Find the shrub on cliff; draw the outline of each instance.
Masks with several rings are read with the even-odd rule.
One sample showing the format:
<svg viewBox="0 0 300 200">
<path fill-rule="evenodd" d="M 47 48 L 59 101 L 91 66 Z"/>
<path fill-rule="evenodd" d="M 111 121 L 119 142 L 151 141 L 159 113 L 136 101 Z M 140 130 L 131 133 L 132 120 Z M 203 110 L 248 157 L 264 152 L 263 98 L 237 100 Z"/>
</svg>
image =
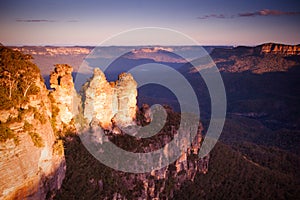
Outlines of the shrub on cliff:
<svg viewBox="0 0 300 200">
<path fill-rule="evenodd" d="M 1 124 L 0 122 L 0 128 L 1 132 L 0 137 L 0 142 L 6 142 L 6 140 L 13 139 L 15 144 L 17 145 L 19 143 L 19 139 L 14 133 L 6 124 Z"/>
<path fill-rule="evenodd" d="M 18 51 L 13 50 L 5 47 L 4 46 L 0 46 L 0 92 L 0 109 L 3 110 L 3 109 L 7 110 L 13 107 L 18 108 L 23 102 L 28 100 L 28 95 L 38 94 L 39 88 L 35 84 L 36 80 L 40 77 L 40 71 L 37 66 L 30 61 L 33 58 L 29 55 L 25 55 Z"/>
<path fill-rule="evenodd" d="M 39 134 L 34 132 L 29 132 L 29 134 L 33 143 L 34 143 L 34 146 L 39 147 L 44 147 L 44 143 L 43 140 Z"/>
</svg>

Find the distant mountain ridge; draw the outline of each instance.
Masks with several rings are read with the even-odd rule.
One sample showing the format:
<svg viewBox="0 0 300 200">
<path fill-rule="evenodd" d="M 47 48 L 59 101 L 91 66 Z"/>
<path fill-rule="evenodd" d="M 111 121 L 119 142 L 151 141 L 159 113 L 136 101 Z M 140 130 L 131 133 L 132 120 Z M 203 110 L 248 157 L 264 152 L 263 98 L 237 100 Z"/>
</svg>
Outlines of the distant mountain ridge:
<svg viewBox="0 0 300 200">
<path fill-rule="evenodd" d="M 288 45 L 272 43 L 268 43 L 253 47 L 239 46 L 231 49 L 215 48 L 210 54 L 220 71 L 229 72 L 233 73 L 236 72 L 240 72 L 249 71 L 253 73 L 260 74 L 268 72 L 273 72 L 286 71 L 292 67 L 300 65 L 300 45 Z"/>
<path fill-rule="evenodd" d="M 171 46 L 170 47 L 164 46 L 104 46 L 106 47 L 97 48 L 97 50 L 102 59 L 112 58 L 120 55 L 117 54 L 124 52 L 126 49 L 127 55 L 123 57 L 134 62 L 137 60 L 150 59 L 156 62 L 181 63 L 185 60 L 171 52 L 179 52 L 189 54 L 189 52 L 200 51 L 204 48 L 209 54 L 213 49 L 218 48 L 232 48 L 229 46 Z M 53 68 L 54 65 L 58 63 L 66 63 L 73 66 L 75 72 L 77 71 L 85 58 L 94 50 L 95 46 L 21 46 L 19 47 L 15 46 L 11 46 L 12 49 L 20 51 L 25 54 L 29 54 L 33 56 L 34 60 L 33 61 L 40 69 L 43 76 L 48 75 Z"/>
<path fill-rule="evenodd" d="M 290 45 L 275 43 L 266 43 L 256 46 L 239 46 L 235 47 L 225 46 L 202 46 L 210 55 L 220 70 L 226 72 L 238 72 L 249 71 L 260 74 L 261 73 L 279 71 L 285 71 L 294 66 L 299 65 L 300 61 L 300 44 L 294 45 Z M 67 63 L 74 67 L 74 71 L 76 72 L 85 58 L 92 52 L 95 47 L 93 46 L 23 46 L 21 47 L 11 47 L 11 48 L 33 56 L 34 58 L 33 62 L 38 65 L 43 75 L 49 74 L 55 64 L 60 63 Z M 184 63 L 185 60 L 173 53 L 176 52 L 189 52 L 198 51 L 201 46 L 172 46 L 168 47 L 164 46 L 151 46 L 147 47 L 143 46 L 109 46 L 105 47 L 101 47 L 100 54 L 104 59 L 114 57 L 117 52 L 124 51 L 124 47 L 129 52 L 124 56 L 130 61 L 146 59 L 150 59 L 154 62 L 175 63 Z"/>
<path fill-rule="evenodd" d="M 252 47 L 250 46 L 239 46 L 232 48 L 216 48 L 212 51 L 211 55 L 213 56 L 217 56 L 221 57 L 225 56 L 229 53 L 233 54 L 234 55 L 239 56 L 244 55 L 242 56 L 251 55 L 255 55 L 260 56 L 258 55 L 273 54 L 283 55 L 285 56 L 300 55 L 300 44 L 294 45 L 290 45 L 275 43 L 266 43 Z"/>
</svg>

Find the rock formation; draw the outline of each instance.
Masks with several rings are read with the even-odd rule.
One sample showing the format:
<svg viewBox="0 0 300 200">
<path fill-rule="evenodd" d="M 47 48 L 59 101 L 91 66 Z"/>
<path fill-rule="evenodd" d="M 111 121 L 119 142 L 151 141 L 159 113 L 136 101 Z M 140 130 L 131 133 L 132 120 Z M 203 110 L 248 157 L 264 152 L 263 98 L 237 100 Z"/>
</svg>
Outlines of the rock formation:
<svg viewBox="0 0 300 200">
<path fill-rule="evenodd" d="M 140 138 L 132 138 L 123 133 L 123 127 L 136 124 L 143 125 L 151 123 L 152 117 L 151 107 L 144 104 L 136 120 L 137 84 L 131 75 L 127 73 L 120 74 L 116 82 L 108 82 L 103 72 L 99 69 L 95 69 L 93 77 L 85 84 L 82 98 L 84 105 L 83 113 L 79 113 L 80 99 L 75 91 L 72 76 L 72 67 L 64 64 L 56 65 L 50 76 L 50 86 L 53 90 L 49 92 L 37 72 L 27 75 L 33 77 L 32 82 L 27 82 L 15 96 L 20 97 L 21 100 L 16 100 L 14 105 L 10 104 L 9 98 L 0 93 L 5 100 L 0 110 L 0 126 L 1 130 L 0 141 L 0 199 L 52 199 L 60 188 L 66 172 L 66 164 L 64 154 L 64 144 L 60 138 L 66 136 L 59 133 L 64 131 L 64 127 L 73 126 L 73 121 L 76 115 L 82 114 L 87 120 L 91 130 L 96 133 L 99 129 L 105 134 L 101 134 L 103 139 L 96 138 L 97 134 L 92 135 L 97 143 L 103 144 L 115 137 L 115 145 L 128 148 L 133 151 L 147 152 L 156 150 L 166 145 L 177 135 L 181 135 L 175 144 L 178 146 L 184 143 L 190 143 L 191 127 L 179 129 L 180 117 L 168 107 L 165 107 L 168 114 L 168 121 L 163 129 L 144 144 L 140 143 Z M 179 189 L 184 181 L 194 179 L 196 173 L 207 173 L 208 158 L 201 159 L 197 156 L 200 148 L 202 126 L 199 126 L 197 135 L 189 149 L 183 152 L 178 160 L 163 168 L 146 173 L 138 174 L 124 174 L 123 172 L 113 171 L 112 175 L 120 177 L 120 182 L 141 199 L 165 199 L 172 198 L 174 190 Z M 100 179 L 92 178 L 88 182 L 98 184 L 101 191 L 106 187 L 107 182 L 103 181 L 106 174 Z M 114 190 L 113 199 L 126 199 L 123 193 Z M 5 86 L 8 94 L 7 79 L 3 78 L 5 74 L 0 74 L 0 85 Z M 24 66 L 37 67 L 22 57 L 18 64 L 25 62 Z M 160 160 L 172 152 L 168 150 L 161 155 Z M 134 160 L 129 164 L 133 166 L 139 166 L 138 161 Z M 66 137 L 66 141 L 71 141 L 76 137 Z M 21 68 L 17 73 L 23 74 L 25 70 Z M 22 81 L 17 76 L 15 82 Z M 8 70 L 15 70 L 13 67 Z M 131 129 L 135 131 L 140 129 Z"/>
<path fill-rule="evenodd" d="M 84 92 L 84 117 L 88 119 L 89 124 L 94 118 L 99 121 L 102 128 L 106 129 L 110 129 L 113 124 L 120 126 L 126 126 L 132 123 L 135 118 L 136 108 L 137 84 L 131 75 L 126 73 L 121 74 L 116 82 L 109 83 L 106 79 L 105 75 L 100 69 L 96 68 L 94 71 L 94 74 L 90 81 L 87 83 L 87 87 Z"/>
<path fill-rule="evenodd" d="M 22 58 L 19 61 L 15 60 L 19 65 L 30 66 L 30 76 L 34 78 L 34 82 L 30 82 L 28 96 L 23 95 L 28 99 L 19 103 L 16 99 L 8 110 L 1 108 L 1 117 L 0 166 L 0 199 L 45 199 L 46 197 L 50 199 L 61 186 L 63 180 L 65 175 L 66 166 L 62 141 L 57 139 L 51 125 L 50 119 L 52 118 L 51 107 L 51 103 L 48 97 L 48 92 L 39 73 L 33 72 L 35 66 L 31 64 L 29 60 L 23 59 L 21 54 L 14 59 Z M 7 49 L 8 55 L 16 55 L 17 53 Z M 24 71 L 17 71 L 13 68 L 14 72 L 23 75 Z M 13 90 L 13 95 L 18 95 L 17 91 Z M 5 63 L 0 67 L 6 67 Z M 1 58 L 6 55 L 0 54 Z M 2 76 L 0 81 L 2 84 Z M 17 78 L 15 81 L 19 81 Z"/>
<path fill-rule="evenodd" d="M 84 102 L 84 117 L 88 119 L 89 124 L 94 118 L 100 122 L 102 127 L 105 128 L 111 127 L 111 120 L 117 111 L 116 100 L 112 97 L 114 97 L 114 90 L 107 80 L 104 74 L 100 69 L 96 68 L 94 71 L 94 74 L 88 84 L 88 88 L 85 90 L 84 97 L 85 101 Z"/>
<path fill-rule="evenodd" d="M 56 121 L 57 127 L 61 127 L 61 123 L 68 124 L 69 124 L 76 114 L 78 114 L 78 107 L 80 103 L 80 99 L 77 94 L 75 90 L 72 75 L 73 68 L 71 66 L 64 64 L 56 64 L 53 72 L 51 72 L 50 77 L 50 87 L 54 89 L 50 94 L 52 95 L 53 102 L 52 102 L 58 109 L 59 110 L 56 117 Z"/>
<path fill-rule="evenodd" d="M 136 116 L 136 109 L 137 99 L 136 101 L 137 93 L 137 84 L 133 78 L 131 74 L 125 73 L 121 73 L 123 74 L 120 74 L 117 81 L 113 84 L 114 88 L 114 101 L 118 104 L 114 107 L 117 107 L 117 111 L 112 120 L 115 124 L 122 127 L 132 123 Z"/>
<path fill-rule="evenodd" d="M 258 46 L 258 47 L 260 50 L 261 54 L 279 54 L 288 56 L 293 55 L 300 55 L 300 45 L 287 45 L 272 43 L 268 43 Z"/>
</svg>

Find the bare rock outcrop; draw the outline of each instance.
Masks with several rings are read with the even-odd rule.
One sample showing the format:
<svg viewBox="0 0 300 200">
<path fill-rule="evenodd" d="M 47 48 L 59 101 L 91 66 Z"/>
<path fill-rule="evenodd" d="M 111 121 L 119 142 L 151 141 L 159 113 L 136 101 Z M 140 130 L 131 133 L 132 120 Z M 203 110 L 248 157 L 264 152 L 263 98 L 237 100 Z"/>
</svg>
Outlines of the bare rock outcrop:
<svg viewBox="0 0 300 200">
<path fill-rule="evenodd" d="M 279 54 L 288 56 L 291 55 L 300 55 L 300 45 L 287 45 L 272 43 L 267 43 L 259 46 L 262 55 L 263 54 Z"/>
<path fill-rule="evenodd" d="M 84 92 L 84 117 L 88 119 L 89 124 L 94 118 L 99 120 L 101 127 L 105 129 L 111 129 L 113 125 L 122 126 L 126 126 L 130 124 L 134 121 L 136 113 L 136 107 L 137 99 L 136 101 L 137 91 L 137 84 L 131 75 L 126 73 L 122 73 L 119 78 L 116 82 L 108 82 L 104 74 L 99 68 L 94 69 L 94 74 L 90 81 L 87 83 L 87 87 Z"/>
<path fill-rule="evenodd" d="M 136 116 L 136 109 L 137 99 L 136 101 L 137 93 L 137 84 L 136 82 L 133 78 L 131 74 L 125 73 L 121 73 L 123 74 L 120 74 L 114 86 L 114 94 L 115 98 L 117 101 L 117 111 L 115 115 L 112 120 L 116 125 L 121 126 L 125 126 L 132 123 Z"/>
<path fill-rule="evenodd" d="M 62 122 L 63 123 L 68 125 L 77 113 L 78 115 L 78 106 L 80 102 L 80 99 L 77 94 L 75 90 L 72 75 L 73 68 L 71 66 L 64 64 L 56 64 L 53 72 L 51 72 L 50 77 L 50 87 L 54 89 L 50 94 L 52 95 L 53 102 L 52 103 L 58 108 L 58 112 L 56 118 L 57 127 L 61 127 Z"/>
<path fill-rule="evenodd" d="M 88 122 L 91 122 L 94 118 L 98 120 L 103 128 L 111 127 L 111 120 L 117 111 L 116 103 L 114 99 L 114 89 L 109 83 L 106 79 L 105 75 L 100 69 L 96 68 L 94 71 L 94 74 L 88 84 L 88 88 L 85 90 L 85 94 L 84 99 L 85 97 L 84 108 L 84 117 L 87 118 Z"/>
</svg>

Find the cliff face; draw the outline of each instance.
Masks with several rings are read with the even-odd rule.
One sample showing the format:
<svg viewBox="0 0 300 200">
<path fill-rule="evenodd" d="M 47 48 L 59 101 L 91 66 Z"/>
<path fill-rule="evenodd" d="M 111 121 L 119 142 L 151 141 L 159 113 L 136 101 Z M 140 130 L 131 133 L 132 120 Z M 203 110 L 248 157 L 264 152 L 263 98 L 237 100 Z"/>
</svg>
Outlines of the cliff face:
<svg viewBox="0 0 300 200">
<path fill-rule="evenodd" d="M 0 140 L 0 199 L 40 199 L 51 198 L 60 187 L 65 175 L 65 162 L 64 151 L 62 141 L 57 139 L 51 125 L 52 112 L 51 103 L 48 97 L 48 92 L 44 84 L 43 80 L 41 80 L 38 68 L 29 61 L 27 57 L 4 47 L 0 48 L 0 63 L 1 71 L 0 82 L 2 89 L 0 93 L 2 101 L 1 105 Z"/>
<path fill-rule="evenodd" d="M 148 152 L 161 148 L 173 139 L 175 134 L 184 136 L 177 141 L 176 146 L 188 142 L 190 132 L 189 128 L 179 130 L 180 117 L 169 108 L 166 109 L 168 113 L 168 122 L 162 130 L 143 144 L 138 138 L 129 137 L 116 127 L 124 127 L 137 124 L 142 125 L 149 124 L 152 119 L 152 111 L 148 105 L 144 105 L 141 112 L 137 112 L 136 106 L 137 102 L 137 84 L 131 75 L 126 73 L 120 74 L 116 82 L 108 82 L 103 72 L 99 69 L 95 69 L 93 77 L 85 84 L 82 98 L 84 106 L 83 113 L 79 113 L 80 99 L 75 90 L 72 75 L 72 67 L 64 64 L 56 65 L 50 76 L 50 84 L 52 91 L 47 90 L 37 67 L 30 62 L 27 57 L 19 53 L 9 50 L 1 52 L 0 67 L 0 83 L 2 90 L 0 90 L 0 129 L 0 199 L 51 199 L 55 197 L 56 191 L 60 189 L 66 172 L 66 165 L 63 140 L 72 143 L 73 138 L 60 133 L 64 132 L 65 128 L 74 127 L 75 116 L 83 114 L 91 128 L 95 127 L 105 129 L 105 134 L 119 146 L 130 151 Z M 130 191 L 134 190 L 134 197 L 146 199 L 172 198 L 174 190 L 179 189 L 184 181 L 193 180 L 196 174 L 207 172 L 208 157 L 203 159 L 197 157 L 200 147 L 202 126 L 199 126 L 198 133 L 191 147 L 187 151 L 182 153 L 179 159 L 168 166 L 148 173 L 138 174 L 130 174 L 106 169 L 102 172 L 89 174 L 88 184 L 99 185 L 98 191 L 102 192 L 103 188 L 112 183 L 108 173 L 110 170 L 112 175 L 119 178 L 121 187 L 126 186 Z M 114 190 L 109 191 L 114 199 L 126 198 L 123 193 Z M 110 198 L 105 191 L 101 197 Z M 75 158 L 68 167 L 72 169 Z M 134 160 L 131 165 L 140 165 Z M 81 173 L 91 173 L 90 169 Z M 82 153 L 70 150 L 73 154 Z M 102 177 L 92 177 L 100 174 Z M 167 155 L 172 152 L 163 152 Z M 67 155 L 71 157 L 77 155 Z M 73 186 L 73 181 L 69 186 Z M 13 56 L 9 54 L 18 54 Z"/>
<path fill-rule="evenodd" d="M 187 151 L 182 153 L 179 159 L 160 169 L 144 173 L 129 173 L 118 171 L 104 165 L 88 152 L 78 136 L 69 139 L 66 143 L 66 150 L 67 163 L 71 163 L 68 169 L 64 185 L 56 197 L 56 199 L 70 199 L 75 196 L 79 196 L 85 199 L 117 199 L 173 199 L 176 191 L 185 186 L 186 181 L 193 182 L 197 174 L 205 174 L 208 170 L 209 156 L 202 158 L 198 158 L 198 152 L 201 146 L 202 138 L 201 133 L 203 129 L 199 124 L 197 135 L 193 140 L 192 146 Z M 179 137 L 176 144 L 179 145 L 189 140 L 190 128 L 184 128 L 179 130 L 178 124 L 180 123 L 180 114 L 173 111 L 169 108 L 165 107 L 168 115 L 165 127 L 155 135 L 149 138 L 140 139 L 128 135 L 124 133 L 116 134 L 112 131 L 104 131 L 105 137 L 119 147 L 127 151 L 134 152 L 152 152 L 163 147 L 173 139 L 175 135 L 181 135 L 185 137 Z M 136 124 L 145 125 L 152 121 L 150 116 L 152 112 L 148 105 L 144 105 L 142 109 L 137 112 Z M 107 140 L 99 140 L 97 137 L 95 141 L 102 144 L 96 147 L 99 152 L 108 151 L 105 147 Z M 131 160 L 130 166 L 139 168 L 141 164 L 135 160 Z M 164 151 L 162 158 L 166 155 L 172 154 L 172 150 L 169 152 Z M 118 164 L 118 159 L 112 158 L 115 164 Z M 91 128 L 95 128 L 96 124 L 90 124 Z M 73 174 L 78 174 L 81 178 L 75 176 Z"/>
<path fill-rule="evenodd" d="M 259 46 L 258 47 L 260 50 L 261 54 L 275 54 L 288 55 L 286 56 L 293 55 L 300 55 L 300 45 L 287 45 L 271 43 L 267 43 Z"/>
<path fill-rule="evenodd" d="M 87 118 L 89 124 L 93 120 L 99 121 L 102 128 L 111 129 L 112 125 L 125 126 L 130 124 L 134 121 L 136 112 L 136 108 L 137 84 L 131 75 L 124 73 L 120 75 L 118 81 L 109 83 L 106 79 L 105 75 L 100 69 L 96 68 L 94 71 L 94 74 L 90 81 L 87 83 L 87 87 L 84 93 L 84 117 Z"/>
<path fill-rule="evenodd" d="M 88 123 L 91 129 L 95 131 L 99 125 L 103 128 L 109 130 L 104 133 L 120 147 L 132 152 L 150 152 L 161 148 L 169 143 L 174 137 L 174 135 L 180 135 L 175 145 L 179 146 L 184 143 L 189 143 L 190 133 L 190 126 L 179 130 L 180 117 L 169 107 L 165 107 L 168 114 L 169 120 L 161 131 L 154 136 L 145 144 L 141 141 L 135 138 L 130 138 L 120 129 L 116 129 L 116 126 L 122 127 L 134 124 L 146 125 L 152 122 L 152 112 L 150 107 L 144 104 L 136 117 L 137 112 L 136 108 L 137 84 L 131 75 L 124 73 L 120 74 L 118 80 L 109 84 L 103 72 L 95 68 L 93 76 L 84 87 L 84 117 L 88 118 Z M 202 126 L 199 125 L 197 134 L 193 141 L 192 146 L 186 151 L 182 152 L 180 157 L 173 163 L 158 170 L 154 170 L 149 173 L 135 174 L 125 175 L 123 172 L 113 171 L 111 177 L 118 177 L 122 180 L 121 184 L 132 190 L 138 187 L 134 192 L 136 196 L 133 198 L 150 199 L 165 199 L 172 198 L 174 190 L 180 189 L 182 183 L 187 180 L 193 181 L 197 173 L 201 173 L 205 174 L 208 170 L 208 163 L 209 157 L 201 158 L 197 157 L 201 146 L 202 136 Z M 101 188 L 106 187 L 108 183 L 96 177 L 92 179 L 93 183 L 101 183 Z M 115 190 L 112 199 L 128 199 L 124 196 Z M 96 139 L 104 146 L 106 141 L 101 137 Z M 172 155 L 172 152 L 165 152 L 160 159 L 163 160 L 165 155 Z M 133 166 L 141 165 L 135 160 L 130 163 Z M 108 196 L 100 196 L 104 198 L 111 198 Z M 118 159 L 114 162 L 118 166 Z M 137 128 L 137 132 L 132 134 L 139 135 Z M 101 151 L 106 151 L 100 147 Z"/>
<path fill-rule="evenodd" d="M 212 51 L 211 56 L 216 64 L 220 71 L 231 72 L 231 73 L 249 71 L 253 73 L 260 74 L 268 72 L 278 72 L 287 71 L 292 67 L 300 65 L 299 59 L 300 53 L 300 45 L 287 45 L 271 43 L 267 43 L 254 47 L 244 47 L 242 46 L 231 49 L 221 49 L 217 48 Z"/>
<path fill-rule="evenodd" d="M 66 153 L 68 168 L 64 185 L 56 197 L 56 199 L 71 199 L 76 196 L 86 199 L 174 199 L 174 193 L 184 187 L 187 182 L 193 182 L 197 174 L 205 174 L 208 170 L 208 165 L 209 157 L 199 158 L 198 153 L 202 141 L 202 137 L 201 133 L 203 129 L 199 123 L 198 131 L 193 141 L 191 148 L 186 151 L 182 152 L 179 159 L 160 169 L 144 173 L 129 173 L 118 171 L 104 165 L 86 150 L 85 146 L 81 142 L 82 140 L 77 136 L 68 139 L 65 145 L 67 150 Z M 180 145 L 184 142 L 188 142 L 191 131 L 187 126 L 179 130 L 180 114 L 174 112 L 169 108 L 165 107 L 168 115 L 165 127 L 152 137 L 140 139 L 139 138 L 130 136 L 124 133 L 116 134 L 112 131 L 101 131 L 101 137 L 94 133 L 92 138 L 95 142 L 99 142 L 99 145 L 95 144 L 99 152 L 104 152 L 108 150 L 105 147 L 108 140 L 124 150 L 132 152 L 142 152 L 140 153 L 152 152 L 161 148 L 167 144 L 173 139 L 175 135 L 180 135 L 184 136 L 177 139 L 176 145 Z M 152 110 L 145 104 L 141 110 L 137 112 L 137 124 L 145 124 L 151 121 L 148 114 L 155 111 Z M 128 164 L 133 167 L 141 167 L 141 163 L 135 160 L 131 160 Z M 95 124 L 90 124 L 91 128 L 96 132 L 99 125 Z M 173 154 L 171 149 L 169 153 L 165 151 L 161 155 L 163 159 L 166 154 Z M 118 166 L 118 159 L 113 159 L 114 164 Z M 102 133 L 105 134 L 104 139 Z"/>
</svg>

